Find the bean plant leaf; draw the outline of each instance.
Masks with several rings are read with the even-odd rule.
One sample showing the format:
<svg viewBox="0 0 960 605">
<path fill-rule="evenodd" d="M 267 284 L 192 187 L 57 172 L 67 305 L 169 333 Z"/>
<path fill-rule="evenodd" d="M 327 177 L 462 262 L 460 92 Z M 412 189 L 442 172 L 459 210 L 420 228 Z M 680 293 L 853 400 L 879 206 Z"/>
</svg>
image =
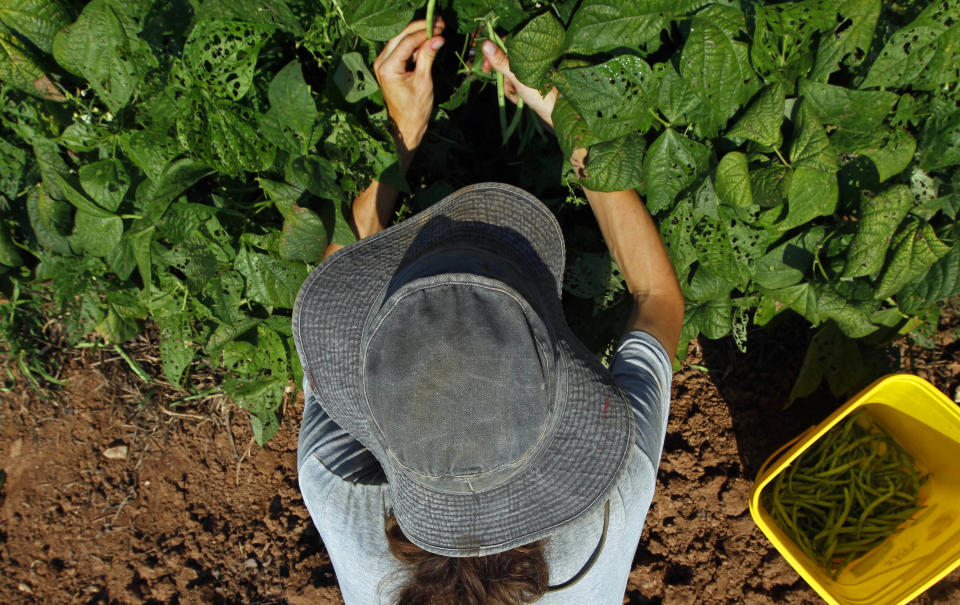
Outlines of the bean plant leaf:
<svg viewBox="0 0 960 605">
<path fill-rule="evenodd" d="M 373 75 L 369 70 L 361 54 L 356 52 L 344 54 L 334 73 L 333 79 L 345 100 L 350 103 L 355 103 L 375 93 L 379 88 Z"/>
<path fill-rule="evenodd" d="M 0 22 L 28 39 L 44 53 L 51 53 L 54 35 L 62 28 L 71 22 L 67 7 L 58 0 L 6 0 L 0 6 Z"/>
<path fill-rule="evenodd" d="M 814 62 L 814 54 L 811 42 L 817 34 L 830 31 L 836 24 L 836 13 L 831 9 L 834 3 L 824 0 L 802 0 L 794 2 L 758 6 L 754 19 L 753 43 L 751 47 L 751 60 L 757 72 L 767 81 L 779 81 L 789 84 L 809 72 Z"/>
<path fill-rule="evenodd" d="M 879 181 L 881 183 L 902 172 L 908 167 L 913 159 L 917 146 L 917 142 L 910 133 L 905 130 L 894 130 L 882 127 L 870 135 L 869 139 L 847 151 L 853 155 L 866 157 L 870 159 L 876 168 Z"/>
<path fill-rule="evenodd" d="M 655 82 L 654 72 L 644 60 L 634 56 L 621 56 L 595 66 L 561 70 L 555 80 L 557 87 L 562 95 L 567 98 L 584 120 L 594 136 L 600 141 L 608 141 L 632 132 L 645 132 L 653 122 L 652 106 L 654 102 Z"/>
<path fill-rule="evenodd" d="M 731 138 L 752 140 L 768 147 L 779 148 L 782 141 L 781 127 L 784 117 L 785 86 L 781 83 L 774 83 L 766 87 L 758 94 L 754 98 L 746 110 L 734 123 L 724 136 Z"/>
<path fill-rule="evenodd" d="M 918 90 L 933 90 L 960 80 L 960 73 L 954 68 L 960 61 L 960 0 L 942 0 L 930 3 L 911 23 L 895 32 L 886 43 L 860 86 L 864 88 L 878 87 L 901 88 L 908 86 Z"/>
<path fill-rule="evenodd" d="M 681 280 L 687 268 L 697 260 L 697 252 L 692 241 L 694 225 L 694 219 L 691 204 L 684 200 L 677 204 L 673 208 L 660 222 L 660 233 L 665 244 L 673 266 Z"/>
<path fill-rule="evenodd" d="M 89 215 L 104 219 L 107 219 L 116 217 L 115 212 L 106 210 L 75 189 L 72 184 L 59 174 L 53 173 L 59 190 L 65 199 L 81 211 Z"/>
<path fill-rule="evenodd" d="M 223 347 L 223 363 L 228 372 L 223 384 L 226 394 L 251 413 L 251 425 L 255 439 L 261 446 L 279 430 L 279 420 L 276 411 L 282 403 L 285 389 L 289 381 L 289 374 L 286 351 L 282 338 L 274 331 L 259 324 L 256 331 L 256 343 L 234 340 Z"/>
<path fill-rule="evenodd" d="M 883 266 L 886 255 L 894 234 L 905 216 L 913 205 L 913 195 L 906 185 L 893 185 L 874 197 L 865 199 L 861 205 L 860 215 L 855 236 L 849 248 L 846 264 L 842 277 L 850 278 L 877 274 Z"/>
<path fill-rule="evenodd" d="M 39 64 L 37 59 L 33 52 L 24 45 L 15 36 L 0 25 L 0 81 L 31 95 L 55 101 L 65 101 L 64 96 Z"/>
<path fill-rule="evenodd" d="M 54 39 L 52 49 L 55 60 L 67 70 L 86 79 L 99 96 L 114 113 L 128 103 L 149 69 L 157 66 L 157 61 L 146 42 L 138 37 L 140 26 L 136 21 L 118 10 L 107 0 L 94 0 L 85 6 L 78 20 L 57 33 Z"/>
<path fill-rule="evenodd" d="M 251 85 L 258 57 L 261 49 L 274 30 L 267 25 L 215 19 L 198 22 L 185 43 L 183 54 L 183 65 L 187 74 L 209 95 L 236 101 L 244 97 Z"/>
<path fill-rule="evenodd" d="M 119 244 L 123 231 L 123 223 L 121 218 L 116 216 L 101 217 L 82 210 L 78 210 L 75 215 L 73 232 L 69 237 L 70 244 L 75 253 L 102 257 L 106 256 Z"/>
<path fill-rule="evenodd" d="M 658 83 L 656 103 L 656 108 L 664 115 L 671 125 L 680 126 L 687 124 L 696 119 L 698 110 L 703 109 L 698 96 L 692 89 L 690 83 L 683 79 L 672 64 L 673 63 L 659 63 L 653 66 Z"/>
<path fill-rule="evenodd" d="M 643 180 L 643 159 L 646 141 L 642 136 L 632 133 L 609 142 L 596 144 L 590 148 L 585 169 L 588 176 L 581 181 L 582 185 L 597 191 L 616 191 L 641 187 Z"/>
<path fill-rule="evenodd" d="M 195 8 L 195 17 L 197 21 L 220 19 L 239 21 L 282 29 L 300 37 L 305 33 L 302 21 L 288 5 L 287 0 L 206 0 Z"/>
<path fill-rule="evenodd" d="M 787 192 L 787 215 L 775 225 L 779 229 L 785 231 L 806 223 L 817 217 L 832 214 L 836 208 L 839 196 L 839 188 L 835 172 L 823 171 L 815 167 L 800 165 L 792 174 Z"/>
<path fill-rule="evenodd" d="M 701 266 L 694 273 L 689 283 L 685 289 L 685 293 L 691 301 L 686 306 L 683 331 L 692 337 L 699 333 L 711 339 L 717 339 L 727 335 L 731 331 L 733 315 L 730 294 L 733 285 Z"/>
<path fill-rule="evenodd" d="M 805 166 L 824 172 L 835 172 L 839 167 L 837 156 L 818 117 L 810 106 L 805 102 L 798 107 L 795 123 L 793 140 L 790 146 L 790 162 L 795 167 Z"/>
<path fill-rule="evenodd" d="M 897 295 L 897 301 L 905 313 L 917 313 L 933 301 L 945 300 L 960 293 L 960 247 L 954 243 L 949 252 L 942 257 L 928 269 L 923 278 L 906 285 Z M 960 241 L 960 228 L 955 224 L 950 235 L 953 242 Z"/>
<path fill-rule="evenodd" d="M 565 158 L 569 159 L 575 149 L 587 148 L 599 141 L 594 136 L 592 132 L 574 106 L 565 97 L 558 97 L 551 117 L 557 137 Z"/>
<path fill-rule="evenodd" d="M 827 230 L 819 226 L 794 237 L 774 248 L 757 261 L 753 279 L 759 286 L 773 290 L 793 286 L 800 283 L 810 273 L 817 249 L 823 240 Z"/>
<path fill-rule="evenodd" d="M 703 9 L 692 19 L 689 34 L 679 60 L 680 74 L 700 100 L 701 106 L 705 109 L 698 115 L 697 128 L 703 136 L 712 137 L 723 127 L 728 119 L 751 97 L 759 86 L 749 61 L 747 45 L 736 40 L 745 28 L 743 13 L 737 8 L 714 5 Z"/>
<path fill-rule="evenodd" d="M 278 147 L 282 147 L 293 153 L 304 155 L 308 153 L 320 128 L 317 124 L 319 115 L 309 87 L 304 79 L 300 63 L 295 60 L 289 63 L 275 75 L 268 89 L 270 109 L 263 117 L 260 122 L 262 133 L 273 141 Z"/>
<path fill-rule="evenodd" d="M 84 191 L 101 207 L 109 211 L 114 212 L 118 209 L 131 184 L 129 175 L 119 160 L 109 158 L 81 166 L 78 172 L 79 176 L 79 182 Z"/>
<path fill-rule="evenodd" d="M 710 153 L 707 147 L 668 127 L 650 146 L 644 160 L 644 180 L 646 187 L 648 207 L 652 213 L 657 214 L 669 208 L 678 194 L 695 183 L 697 179 L 706 169 Z"/>
<path fill-rule="evenodd" d="M 880 128 L 885 118 L 892 110 L 899 98 L 895 93 L 883 91 L 860 91 L 804 79 L 800 79 L 798 85 L 798 94 L 811 109 L 816 112 L 822 123 L 836 125 L 842 129 L 864 131 L 873 131 Z"/>
<path fill-rule="evenodd" d="M 717 165 L 715 181 L 716 191 L 721 203 L 737 208 L 746 208 L 753 205 L 753 201 L 748 164 L 746 155 L 740 152 L 730 152 L 725 155 Z"/>
<path fill-rule="evenodd" d="M 58 254 L 67 255 L 71 253 L 70 246 L 67 237 L 71 223 L 70 216 L 70 206 L 65 202 L 53 200 L 41 186 L 34 186 L 27 197 L 27 208 L 30 224 L 38 243 L 43 247 Z"/>
<path fill-rule="evenodd" d="M 930 223 L 915 220 L 909 222 L 895 238 L 890 260 L 883 272 L 875 296 L 879 301 L 897 293 L 903 286 L 924 276 L 930 267 L 949 252 L 950 246 L 939 239 Z"/>
<path fill-rule="evenodd" d="M 272 164 L 277 149 L 262 137 L 254 127 L 256 123 L 252 113 L 247 107 L 221 100 L 207 100 L 198 91 L 184 101 L 183 112 L 176 124 L 178 137 L 183 148 L 191 150 L 192 154 L 204 163 L 228 175 L 236 175 L 243 171 L 255 172 L 265 170 Z"/>
<path fill-rule="evenodd" d="M 511 59 L 510 64 L 511 69 L 520 81 L 529 86 L 542 90 L 546 88 L 549 82 L 547 75 L 552 65 L 563 53 L 566 47 L 565 30 L 549 10 L 534 18 L 515 35 L 507 39 L 507 52 Z"/>
<path fill-rule="evenodd" d="M 704 4 L 703 0 L 648 0 L 640 3 L 635 0 L 584 0 L 574 14 L 567 31 L 568 52 L 587 54 L 607 51 L 620 47 L 633 47 L 642 46 L 657 40 L 662 29 L 677 15 L 686 13 Z"/>
<path fill-rule="evenodd" d="M 363 38 L 375 41 L 387 41 L 399 34 L 412 19 L 416 4 L 410 0 L 348 0 L 342 4 L 345 23 Z"/>
<path fill-rule="evenodd" d="M 926 121 L 919 141 L 920 151 L 919 163 L 924 170 L 929 171 L 960 165 L 960 109 L 946 107 L 942 104 L 934 101 L 931 108 L 933 113 Z"/>
<path fill-rule="evenodd" d="M 242 247 L 235 260 L 235 269 L 242 274 L 246 282 L 246 296 L 251 300 L 268 306 L 288 309 L 292 307 L 300 286 L 308 273 L 307 267 L 302 263 L 282 261 L 266 254 L 251 251 L 246 247 Z"/>
<path fill-rule="evenodd" d="M 172 386 L 181 387 L 183 375 L 196 355 L 196 346 L 193 341 L 193 333 L 187 316 L 179 315 L 176 321 L 167 322 L 171 324 L 161 331 L 160 348 L 161 366 L 166 379 Z"/>
<path fill-rule="evenodd" d="M 810 80 L 826 82 L 832 73 L 839 69 L 842 63 L 852 66 L 860 65 L 867 56 L 871 47 L 881 10 L 881 0 L 846 0 L 837 7 L 837 22 L 833 31 L 821 36 L 813 67 L 807 76 Z"/>
</svg>

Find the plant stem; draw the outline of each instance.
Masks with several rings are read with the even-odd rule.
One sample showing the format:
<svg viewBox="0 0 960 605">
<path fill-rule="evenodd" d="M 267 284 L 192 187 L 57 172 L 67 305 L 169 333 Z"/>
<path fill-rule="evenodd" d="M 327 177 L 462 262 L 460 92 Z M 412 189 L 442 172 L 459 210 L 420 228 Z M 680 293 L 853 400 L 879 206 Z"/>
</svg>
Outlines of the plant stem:
<svg viewBox="0 0 960 605">
<path fill-rule="evenodd" d="M 436 0 L 428 0 L 426 10 L 426 21 L 427 33 L 428 39 L 433 37 L 433 29 L 434 15 Z"/>
<path fill-rule="evenodd" d="M 790 167 L 790 163 L 786 160 L 777 147 L 773 147 L 773 149 L 776 154 L 781 161 L 785 166 Z"/>
</svg>

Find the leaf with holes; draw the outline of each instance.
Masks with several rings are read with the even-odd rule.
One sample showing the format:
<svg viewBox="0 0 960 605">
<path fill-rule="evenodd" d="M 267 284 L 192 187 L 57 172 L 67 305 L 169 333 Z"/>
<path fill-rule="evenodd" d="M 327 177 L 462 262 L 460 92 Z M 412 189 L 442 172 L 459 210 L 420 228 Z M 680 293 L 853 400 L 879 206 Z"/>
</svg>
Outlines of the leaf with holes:
<svg viewBox="0 0 960 605">
<path fill-rule="evenodd" d="M 333 80 L 340 92 L 348 103 L 355 103 L 377 92 L 379 88 L 373 75 L 368 69 L 365 61 L 360 53 L 353 52 L 344 54 L 334 73 Z"/>
<path fill-rule="evenodd" d="M 183 64 L 186 74 L 209 95 L 236 101 L 244 97 L 251 85 L 259 53 L 273 31 L 272 26 L 216 19 L 198 22 L 185 43 L 183 54 Z"/>
<path fill-rule="evenodd" d="M 251 425 L 256 441 L 261 445 L 270 439 L 279 428 L 279 419 L 276 413 L 283 401 L 283 397 L 289 378 L 286 350 L 282 339 L 276 332 L 261 325 L 257 327 L 255 343 L 234 340 L 223 347 L 223 364 L 228 371 L 223 383 L 226 394 L 251 413 Z"/>
<path fill-rule="evenodd" d="M 911 23 L 895 32 L 887 41 L 859 88 L 883 87 L 890 88 L 903 88 L 909 86 L 917 90 L 933 90 L 960 80 L 960 71 L 956 67 L 960 62 L 960 9 L 960 0 L 938 0 L 929 4 Z"/>
<path fill-rule="evenodd" d="M 227 101 L 205 99 L 199 90 L 185 99 L 182 113 L 176 124 L 178 138 L 183 147 L 190 150 L 193 155 L 211 167 L 227 175 L 237 175 L 243 171 L 254 172 L 265 170 L 272 164 L 277 149 L 263 138 L 254 127 L 256 123 L 252 112 L 248 107 Z"/>
<path fill-rule="evenodd" d="M 640 58 L 632 56 L 621 56 L 595 66 L 560 70 L 555 78 L 556 85 L 562 95 L 567 98 L 584 120 L 595 138 L 600 142 L 608 141 L 632 132 L 646 132 L 654 120 L 651 112 L 655 87 L 655 74 L 648 64 Z"/>
</svg>

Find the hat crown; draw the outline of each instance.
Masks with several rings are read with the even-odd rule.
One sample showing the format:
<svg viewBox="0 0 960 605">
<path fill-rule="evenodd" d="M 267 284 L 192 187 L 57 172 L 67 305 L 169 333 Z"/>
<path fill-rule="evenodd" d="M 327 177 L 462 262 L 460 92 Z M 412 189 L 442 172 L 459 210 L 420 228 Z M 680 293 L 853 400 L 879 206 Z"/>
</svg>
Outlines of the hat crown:
<svg viewBox="0 0 960 605">
<path fill-rule="evenodd" d="M 550 331 L 529 301 L 509 284 L 489 276 L 459 272 L 417 277 L 401 285 L 385 300 L 372 324 L 364 359 L 364 390 L 369 412 L 387 454 L 422 484 L 447 493 L 471 493 L 501 485 L 533 459 L 551 429 L 555 407 L 555 358 Z M 424 262 L 435 267 L 446 267 L 449 255 Z M 510 268 L 500 267 L 500 277 L 510 280 Z"/>
</svg>

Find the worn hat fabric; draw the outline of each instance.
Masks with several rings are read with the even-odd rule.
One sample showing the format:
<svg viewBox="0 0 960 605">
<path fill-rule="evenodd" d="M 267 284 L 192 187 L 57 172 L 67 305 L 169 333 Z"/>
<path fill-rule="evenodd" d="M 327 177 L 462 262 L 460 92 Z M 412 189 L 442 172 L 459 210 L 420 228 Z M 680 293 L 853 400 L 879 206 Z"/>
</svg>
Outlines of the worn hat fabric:
<svg viewBox="0 0 960 605">
<path fill-rule="evenodd" d="M 299 291 L 293 317 L 295 345 L 316 396 L 331 418 L 370 450 L 385 470 L 399 526 L 411 541 L 427 551 L 448 556 L 478 556 L 498 553 L 542 538 L 601 504 L 626 467 L 634 430 L 628 400 L 601 363 L 569 332 L 560 305 L 564 259 L 563 235 L 552 213 L 532 195 L 505 184 L 483 183 L 459 190 L 420 214 L 336 252 L 314 270 Z"/>
</svg>

